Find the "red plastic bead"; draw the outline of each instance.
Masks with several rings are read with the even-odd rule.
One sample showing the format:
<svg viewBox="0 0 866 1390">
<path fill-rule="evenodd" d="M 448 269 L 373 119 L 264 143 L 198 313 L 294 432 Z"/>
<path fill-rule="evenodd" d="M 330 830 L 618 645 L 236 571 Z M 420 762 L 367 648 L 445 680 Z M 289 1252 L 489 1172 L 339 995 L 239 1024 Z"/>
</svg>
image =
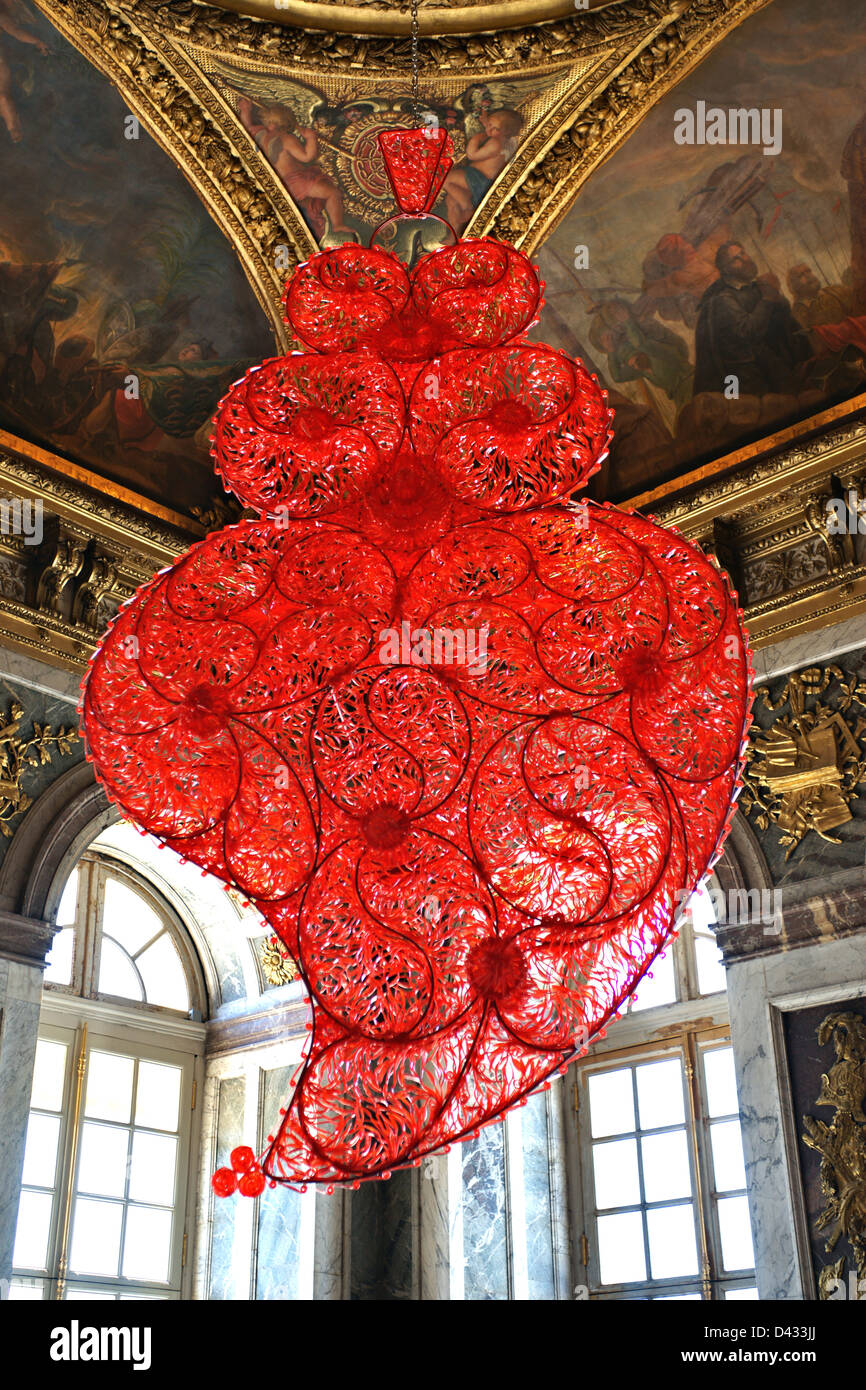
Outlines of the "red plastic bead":
<svg viewBox="0 0 866 1390">
<path fill-rule="evenodd" d="M 259 1169 L 243 1172 L 238 1182 L 238 1190 L 244 1197 L 257 1197 L 263 1192 L 266 1185 L 265 1174 Z"/>
<path fill-rule="evenodd" d="M 236 1173 L 240 1174 L 248 1172 L 256 1166 L 256 1158 L 252 1148 L 245 1146 L 234 1148 L 230 1156 L 230 1160 L 232 1167 Z"/>
<path fill-rule="evenodd" d="M 237 1190 L 237 1175 L 232 1169 L 223 1167 L 216 1170 L 211 1179 L 211 1184 L 216 1195 L 223 1198 L 231 1196 Z"/>
</svg>

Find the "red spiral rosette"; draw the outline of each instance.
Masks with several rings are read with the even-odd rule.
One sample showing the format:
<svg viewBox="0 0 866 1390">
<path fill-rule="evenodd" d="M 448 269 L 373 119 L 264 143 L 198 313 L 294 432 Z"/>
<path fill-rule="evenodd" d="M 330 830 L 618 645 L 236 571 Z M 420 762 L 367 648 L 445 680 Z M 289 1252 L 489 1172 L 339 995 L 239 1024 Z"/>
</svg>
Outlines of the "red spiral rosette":
<svg viewBox="0 0 866 1390">
<path fill-rule="evenodd" d="M 396 456 L 404 431 L 405 403 L 400 382 L 386 362 L 362 360 L 349 352 L 328 357 L 304 354 L 271 361 L 251 370 L 220 404 L 215 421 L 213 451 L 222 480 L 246 506 L 271 515 L 278 507 L 291 517 L 309 516 L 332 510 L 364 490 L 365 484 Z"/>
<path fill-rule="evenodd" d="M 470 240 L 442 250 L 422 261 L 413 276 L 412 293 L 418 313 L 452 336 L 456 345 L 478 347 L 498 346 L 527 331 L 536 320 L 541 306 L 544 287 L 529 259 L 509 246 L 490 240 Z"/>
<path fill-rule="evenodd" d="M 406 269 L 396 257 L 381 250 L 348 244 L 314 257 L 299 268 L 287 285 L 283 298 L 287 321 L 301 341 L 314 351 L 329 352 L 355 349 L 370 334 L 404 309 L 409 299 L 410 285 Z"/>
</svg>

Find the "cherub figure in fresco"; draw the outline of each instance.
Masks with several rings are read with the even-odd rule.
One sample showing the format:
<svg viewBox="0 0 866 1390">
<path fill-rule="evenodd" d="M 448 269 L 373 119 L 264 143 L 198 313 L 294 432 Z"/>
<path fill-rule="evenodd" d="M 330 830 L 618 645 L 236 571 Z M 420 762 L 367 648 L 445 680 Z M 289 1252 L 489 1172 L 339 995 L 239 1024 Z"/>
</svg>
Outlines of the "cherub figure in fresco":
<svg viewBox="0 0 866 1390">
<path fill-rule="evenodd" d="M 524 121 L 520 113 L 512 108 L 505 107 L 482 112 L 479 117 L 483 131 L 471 136 L 467 142 L 465 167 L 455 167 L 448 173 L 443 186 L 449 219 L 456 232 L 462 233 L 490 187 L 515 153 Z"/>
<path fill-rule="evenodd" d="M 323 213 L 327 215 L 331 231 L 355 234 L 345 225 L 343 202 L 337 185 L 324 171 L 318 161 L 318 137 L 312 127 L 297 127 L 294 115 L 288 107 L 277 103 L 262 105 L 242 96 L 237 104 L 242 122 L 277 173 L 290 195 L 302 210 L 316 236 L 321 236 L 326 230 Z"/>
<path fill-rule="evenodd" d="M 0 47 L 0 112 L 11 140 L 17 143 L 22 139 L 22 129 L 17 109 L 12 94 L 12 78 L 11 69 L 2 49 Z M 0 0 L 0 30 L 14 38 L 19 42 L 35 46 L 42 56 L 46 56 L 49 50 L 45 43 L 22 24 L 17 17 L 19 6 L 16 0 Z"/>
</svg>

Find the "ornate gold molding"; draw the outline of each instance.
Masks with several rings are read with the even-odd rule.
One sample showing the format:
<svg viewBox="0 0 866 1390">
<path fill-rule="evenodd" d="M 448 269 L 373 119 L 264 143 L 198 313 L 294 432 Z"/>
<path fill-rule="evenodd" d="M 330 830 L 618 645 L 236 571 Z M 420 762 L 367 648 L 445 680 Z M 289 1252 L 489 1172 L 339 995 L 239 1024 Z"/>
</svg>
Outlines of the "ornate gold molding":
<svg viewBox="0 0 866 1390">
<path fill-rule="evenodd" d="M 837 1013 L 828 1014 L 817 1030 L 818 1044 L 824 1047 L 832 1039 L 837 1060 L 822 1077 L 821 1090 L 815 1105 L 832 1109 L 833 1115 L 829 1125 L 811 1116 L 803 1116 L 803 1142 L 821 1155 L 820 1176 L 824 1207 L 814 1224 L 816 1230 L 825 1234 L 825 1248 L 829 1255 L 841 1239 L 849 1241 L 853 1254 L 858 1283 L 866 1280 L 866 1116 L 862 1107 L 866 1094 L 866 1023 L 858 1013 Z M 820 1272 L 819 1297 L 830 1298 L 829 1287 L 838 1287 L 844 1268 L 844 1258 Z"/>
<path fill-rule="evenodd" d="M 406 0 L 353 0 L 349 5 L 337 0 L 210 0 L 219 8 L 281 24 L 364 34 L 407 34 L 411 28 L 410 6 Z M 501 0 L 496 4 L 480 0 L 429 0 L 418 8 L 419 29 L 422 34 L 467 33 L 536 23 L 573 14 L 575 7 L 573 0 Z M 587 0 L 586 10 L 606 4 L 609 0 Z"/>
<path fill-rule="evenodd" d="M 273 935 L 266 938 L 260 946 L 259 953 L 265 978 L 271 986 L 281 986 L 291 982 L 299 977 L 299 971 L 296 963 L 277 936 Z"/>
<path fill-rule="evenodd" d="M 702 546 L 730 573 L 744 609 L 751 641 L 756 650 L 795 633 L 821 627 L 866 612 L 866 551 L 850 537 L 837 537 L 829 532 L 827 504 L 840 484 L 866 493 L 866 405 L 860 397 L 848 419 L 839 419 L 850 406 L 827 412 L 823 427 L 816 433 L 814 420 L 800 427 L 812 435 L 744 460 L 740 465 L 657 505 L 645 505 L 638 508 Z M 640 497 L 627 505 L 641 504 Z"/>
<path fill-rule="evenodd" d="M 49 451 L 0 437 L 0 498 L 28 500 L 40 509 L 42 534 L 34 545 L 27 537 L 9 532 L 0 533 L 0 642 L 51 664 L 78 671 L 84 668 L 100 631 L 114 610 L 158 569 L 170 563 L 206 529 L 191 522 L 176 526 L 142 508 L 166 511 L 142 500 L 123 502 L 63 475 L 65 460 L 55 459 L 56 472 L 45 461 L 53 458 Z"/>
<path fill-rule="evenodd" d="M 740 806 L 762 832 L 772 823 L 779 830 L 788 860 L 810 830 L 832 843 L 841 842 L 829 832 L 852 820 L 851 806 L 866 775 L 866 687 L 833 664 L 823 669 L 812 668 L 790 675 L 777 699 L 771 699 L 766 687 L 759 691 L 758 704 L 776 714 L 787 706 L 789 711 L 765 728 L 756 723 L 751 730 Z M 834 693 L 833 705 L 820 699 L 831 687 Z"/>
<path fill-rule="evenodd" d="M 70 756 L 72 745 L 80 736 L 74 727 L 61 726 L 57 733 L 52 733 L 48 725 L 41 725 L 34 720 L 30 737 L 25 737 L 21 730 L 24 713 L 23 706 L 13 700 L 9 713 L 0 712 L 0 834 L 9 839 L 15 833 L 9 822 L 25 812 L 32 803 L 24 788 L 24 780 L 29 770 L 51 764 L 53 750 L 61 756 Z"/>
</svg>

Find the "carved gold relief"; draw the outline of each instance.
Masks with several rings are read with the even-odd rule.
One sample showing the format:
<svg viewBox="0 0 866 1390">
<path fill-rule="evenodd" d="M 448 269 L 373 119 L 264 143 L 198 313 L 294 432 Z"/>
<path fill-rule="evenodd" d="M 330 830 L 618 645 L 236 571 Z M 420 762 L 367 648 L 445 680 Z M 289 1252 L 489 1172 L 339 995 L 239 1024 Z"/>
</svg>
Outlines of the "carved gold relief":
<svg viewBox="0 0 866 1390">
<path fill-rule="evenodd" d="M 862 1108 L 866 1093 L 866 1023 L 857 1013 L 830 1013 L 822 1022 L 817 1032 L 818 1044 L 824 1047 L 832 1039 L 837 1060 L 822 1078 L 821 1092 L 815 1104 L 835 1111 L 829 1124 L 810 1116 L 803 1116 L 803 1141 L 821 1156 L 820 1176 L 824 1207 L 815 1224 L 817 1230 L 826 1234 L 825 1249 L 831 1254 L 840 1238 L 847 1239 L 853 1251 L 858 1281 L 866 1281 L 866 1117 Z M 844 1258 L 822 1269 L 819 1279 L 819 1297 L 828 1298 L 843 1276 Z"/>
<path fill-rule="evenodd" d="M 410 32 L 410 7 L 405 0 L 353 0 L 347 4 L 342 0 L 211 0 L 217 7 L 280 23 L 317 29 L 334 29 L 351 33 L 374 33 L 403 34 Z M 488 0 L 427 0 L 419 9 L 419 29 L 422 34 L 462 33 L 537 22 L 570 14 L 575 9 L 574 0 L 500 0 L 494 5 Z M 587 0 L 583 8 L 603 5 L 607 0 Z"/>
<path fill-rule="evenodd" d="M 838 666 L 830 666 L 825 669 L 812 668 L 789 677 L 780 696 L 774 701 L 764 687 L 757 696 L 763 707 L 775 713 L 788 704 L 789 712 L 766 729 L 753 724 L 748 751 L 741 806 L 762 830 L 775 823 L 788 859 L 810 829 L 829 842 L 840 843 L 830 832 L 853 818 L 849 808 L 866 776 L 866 686 L 845 675 Z M 832 707 L 818 698 L 833 685 L 838 693 Z M 853 730 L 845 719 L 846 715 L 854 718 Z"/>
<path fill-rule="evenodd" d="M 265 977 L 269 984 L 276 986 L 284 985 L 299 977 L 298 967 L 277 936 L 269 936 L 260 946 L 260 957 Z"/>
<path fill-rule="evenodd" d="M 12 701 L 10 713 L 0 713 L 0 834 L 9 839 L 14 834 L 10 822 L 32 804 L 24 789 L 23 783 L 28 770 L 52 763 L 52 748 L 61 756 L 72 754 L 72 744 L 80 737 L 75 729 L 63 726 L 53 735 L 48 725 L 41 725 L 34 720 L 32 735 L 27 739 L 21 731 L 24 709 L 17 701 Z"/>
</svg>

